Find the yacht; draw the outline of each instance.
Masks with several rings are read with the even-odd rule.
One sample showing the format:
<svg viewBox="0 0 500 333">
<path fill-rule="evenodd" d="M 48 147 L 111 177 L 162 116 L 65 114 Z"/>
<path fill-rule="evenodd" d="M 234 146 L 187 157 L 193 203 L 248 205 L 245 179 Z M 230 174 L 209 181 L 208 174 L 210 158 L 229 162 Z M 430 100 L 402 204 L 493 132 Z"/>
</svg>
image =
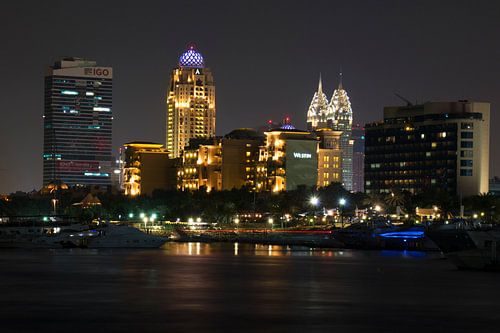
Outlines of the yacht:
<svg viewBox="0 0 500 333">
<path fill-rule="evenodd" d="M 493 270 L 500 270 L 500 262 L 498 256 L 500 249 L 500 228 L 489 225 L 485 225 L 463 226 L 458 225 L 454 228 L 447 227 L 442 229 L 432 230 L 427 232 L 428 236 L 436 243 L 445 255 L 458 269 Z"/>
<path fill-rule="evenodd" d="M 138 229 L 127 225 L 116 225 L 111 224 L 92 230 L 92 235 L 83 236 L 75 235 L 75 243 L 82 247 L 93 248 L 160 248 L 168 239 L 168 238 L 145 233 Z"/>
</svg>

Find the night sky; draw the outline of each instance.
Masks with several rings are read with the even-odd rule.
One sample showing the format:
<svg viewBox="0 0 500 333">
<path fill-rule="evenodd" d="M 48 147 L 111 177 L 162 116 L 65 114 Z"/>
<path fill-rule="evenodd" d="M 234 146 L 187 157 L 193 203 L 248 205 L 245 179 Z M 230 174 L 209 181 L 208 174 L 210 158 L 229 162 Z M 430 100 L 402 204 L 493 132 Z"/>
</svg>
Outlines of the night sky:
<svg viewBox="0 0 500 333">
<path fill-rule="evenodd" d="M 338 71 L 342 68 L 344 86 L 351 98 L 355 122 L 362 124 L 382 118 L 383 106 L 401 104 L 394 91 L 417 102 L 465 99 L 492 102 L 491 175 L 500 175 L 499 139 L 497 107 L 500 103 L 500 2 L 494 1 L 177 1 L 16 1 L 2 1 L 0 12 L 0 35 L 2 43 L 0 50 L 0 137 L 2 144 L 0 159 L 0 193 L 40 189 L 42 181 L 43 111 L 44 78 L 45 68 L 61 57 L 74 56 L 95 59 L 99 65 L 114 67 L 114 125 L 113 140 L 115 152 L 120 144 L 135 140 L 165 142 L 165 97 L 171 71 L 189 42 L 195 42 L 215 76 L 217 93 L 217 134 L 222 135 L 237 127 L 256 127 L 271 119 L 278 121 L 287 113 L 297 127 L 305 127 L 306 110 L 317 87 L 318 75 L 322 72 L 324 89 L 329 99 L 338 82 Z"/>
</svg>

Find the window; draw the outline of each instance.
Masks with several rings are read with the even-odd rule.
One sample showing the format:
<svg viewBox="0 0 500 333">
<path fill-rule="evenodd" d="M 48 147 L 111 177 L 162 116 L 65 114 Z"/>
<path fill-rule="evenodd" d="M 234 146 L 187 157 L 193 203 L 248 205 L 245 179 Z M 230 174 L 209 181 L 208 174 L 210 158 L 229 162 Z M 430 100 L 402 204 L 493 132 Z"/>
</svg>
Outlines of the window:
<svg viewBox="0 0 500 333">
<path fill-rule="evenodd" d="M 461 148 L 473 148 L 473 142 L 471 141 L 461 141 Z"/>
<path fill-rule="evenodd" d="M 461 150 L 460 153 L 460 157 L 472 158 L 473 156 L 473 151 L 471 150 Z"/>
<path fill-rule="evenodd" d="M 468 131 L 464 131 L 462 132 L 461 133 L 461 138 L 464 139 L 473 139 L 473 132 Z"/>
<path fill-rule="evenodd" d="M 473 161 L 471 160 L 461 160 L 460 162 L 460 166 L 463 167 L 472 167 L 473 165 Z"/>
<path fill-rule="evenodd" d="M 430 152 L 426 152 L 426 157 L 431 157 L 432 153 Z"/>
<path fill-rule="evenodd" d="M 446 132 L 440 132 L 439 134 L 438 132 L 438 137 L 441 138 L 446 138 L 447 134 Z"/>
<path fill-rule="evenodd" d="M 473 123 L 461 123 L 461 129 L 473 129 Z"/>
<path fill-rule="evenodd" d="M 437 143 L 436 142 L 432 142 L 431 145 L 432 148 L 436 148 L 437 147 Z"/>
<path fill-rule="evenodd" d="M 460 169 L 460 176 L 472 176 L 472 169 Z"/>
<path fill-rule="evenodd" d="M 251 156 L 251 152 L 247 151 L 246 154 L 247 157 Z"/>
</svg>

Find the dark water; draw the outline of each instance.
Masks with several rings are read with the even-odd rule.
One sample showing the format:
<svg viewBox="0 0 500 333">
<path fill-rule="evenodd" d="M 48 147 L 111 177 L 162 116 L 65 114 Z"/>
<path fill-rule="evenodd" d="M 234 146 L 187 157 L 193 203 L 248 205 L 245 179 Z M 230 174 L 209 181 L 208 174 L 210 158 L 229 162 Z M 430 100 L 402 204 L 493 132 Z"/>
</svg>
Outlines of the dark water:
<svg viewBox="0 0 500 333">
<path fill-rule="evenodd" d="M 207 332 L 500 332 L 500 274 L 459 271 L 439 255 L 407 252 L 384 252 L 293 249 L 266 246 L 222 244 L 174 244 L 155 250 L 0 250 L 0 332 Z"/>
</svg>

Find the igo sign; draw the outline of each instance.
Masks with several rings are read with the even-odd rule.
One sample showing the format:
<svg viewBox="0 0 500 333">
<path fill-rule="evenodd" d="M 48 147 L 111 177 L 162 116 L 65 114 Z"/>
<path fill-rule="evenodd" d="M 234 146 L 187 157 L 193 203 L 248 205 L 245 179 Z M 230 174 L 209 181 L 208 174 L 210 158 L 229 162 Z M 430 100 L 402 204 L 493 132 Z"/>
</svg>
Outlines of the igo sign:
<svg viewBox="0 0 500 333">
<path fill-rule="evenodd" d="M 102 77 L 106 77 L 110 76 L 111 72 L 109 68 L 93 67 L 89 68 L 84 68 L 84 74 L 88 76 Z"/>
<path fill-rule="evenodd" d="M 293 152 L 293 154 L 294 158 L 305 159 L 310 159 L 312 158 L 312 154 L 308 153 Z"/>
</svg>

